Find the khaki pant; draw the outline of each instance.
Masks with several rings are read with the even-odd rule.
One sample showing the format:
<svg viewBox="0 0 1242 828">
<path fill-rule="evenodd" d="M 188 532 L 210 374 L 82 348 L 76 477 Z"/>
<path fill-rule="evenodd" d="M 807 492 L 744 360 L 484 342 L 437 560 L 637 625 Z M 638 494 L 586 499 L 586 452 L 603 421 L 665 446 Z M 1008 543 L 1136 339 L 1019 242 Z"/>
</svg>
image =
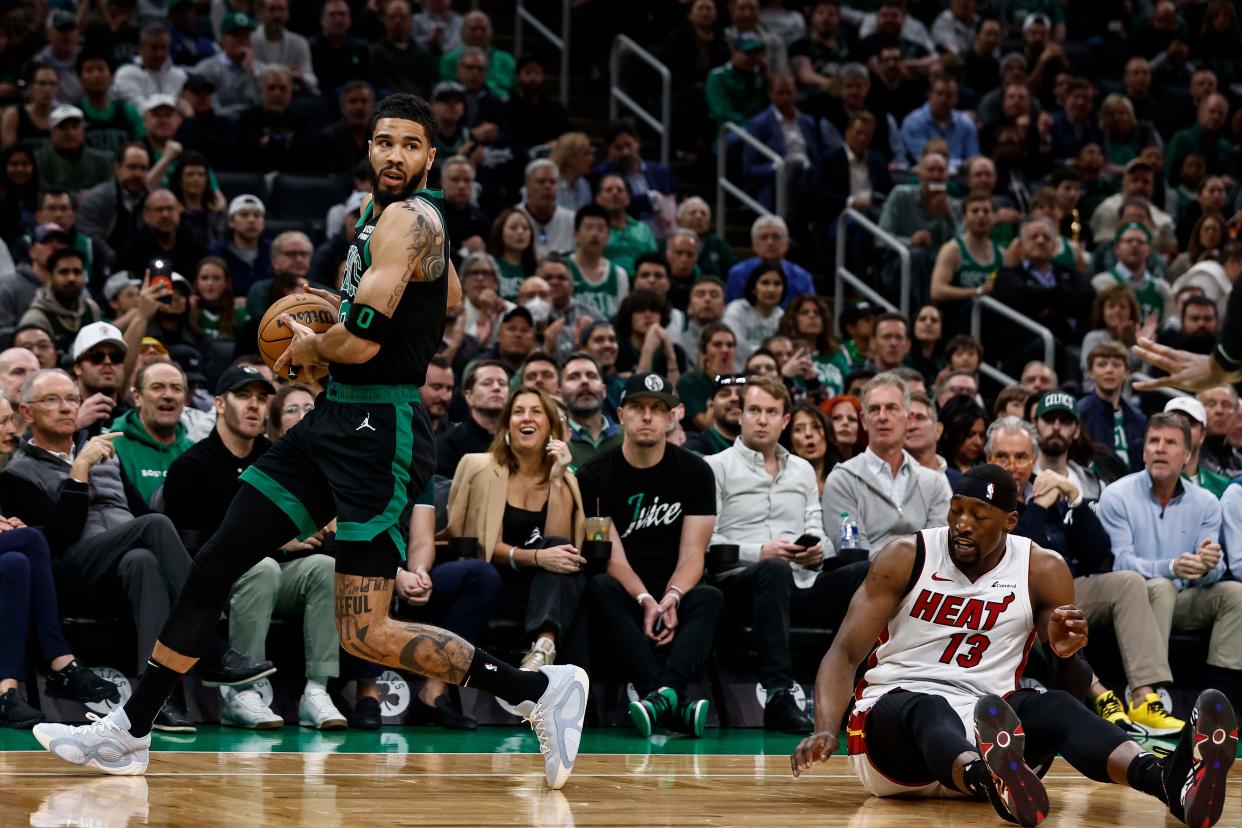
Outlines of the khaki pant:
<svg viewBox="0 0 1242 828">
<path fill-rule="evenodd" d="M 1075 578 L 1076 602 L 1086 616 L 1091 630 L 1098 625 L 1113 627 L 1130 687 L 1134 688 L 1172 682 L 1172 676 L 1167 657 L 1169 636 L 1168 629 L 1160 627 L 1149 598 L 1144 578 L 1134 571 L 1117 571 Z"/>
<path fill-rule="evenodd" d="M 1166 643 L 1172 629 L 1197 630 L 1211 627 L 1211 633 L 1207 663 L 1212 666 L 1230 670 L 1242 670 L 1242 582 L 1221 582 L 1205 587 L 1191 587 L 1178 591 L 1170 579 L 1160 578 L 1148 580 L 1146 586 L 1153 612 Z"/>
<path fill-rule="evenodd" d="M 333 558 L 323 554 L 314 554 L 280 564 L 267 556 L 240 577 L 233 590 L 229 607 L 230 645 L 257 659 L 265 658 L 267 636 L 273 614 L 288 617 L 302 616 L 307 677 L 336 677 L 339 673 L 339 639 L 335 618 L 335 567 Z"/>
</svg>

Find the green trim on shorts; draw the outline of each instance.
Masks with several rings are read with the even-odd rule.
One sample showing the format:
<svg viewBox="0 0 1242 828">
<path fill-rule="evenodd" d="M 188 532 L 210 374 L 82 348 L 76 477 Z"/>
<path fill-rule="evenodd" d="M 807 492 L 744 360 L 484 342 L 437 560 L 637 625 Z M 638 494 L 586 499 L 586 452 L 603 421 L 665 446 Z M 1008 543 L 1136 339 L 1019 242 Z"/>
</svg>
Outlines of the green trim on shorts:
<svg viewBox="0 0 1242 828">
<path fill-rule="evenodd" d="M 292 520 L 298 528 L 299 532 L 298 540 L 303 540 L 317 533 L 318 528 L 304 504 L 275 479 L 255 465 L 251 465 L 240 474 L 240 479 L 249 484 L 266 497 Z"/>
<path fill-rule="evenodd" d="M 406 541 L 401 534 L 396 524 L 394 524 L 387 529 L 387 533 L 397 549 L 403 562 L 407 562 Z"/>
<path fill-rule="evenodd" d="M 395 527 L 408 502 L 407 488 L 410 476 L 409 468 L 412 461 L 413 439 L 412 418 L 409 411 L 402 411 L 397 405 L 395 418 L 396 430 L 394 437 L 395 446 L 391 466 L 394 487 L 392 496 L 383 511 L 364 523 L 337 521 L 337 538 L 346 541 L 371 541 L 379 534 Z M 404 543 L 398 542 L 397 547 L 404 555 Z"/>
<path fill-rule="evenodd" d="M 353 403 L 421 403 L 420 387 L 413 385 L 364 385 L 344 384 L 329 380 L 327 388 L 327 396 L 330 401 Z"/>
</svg>

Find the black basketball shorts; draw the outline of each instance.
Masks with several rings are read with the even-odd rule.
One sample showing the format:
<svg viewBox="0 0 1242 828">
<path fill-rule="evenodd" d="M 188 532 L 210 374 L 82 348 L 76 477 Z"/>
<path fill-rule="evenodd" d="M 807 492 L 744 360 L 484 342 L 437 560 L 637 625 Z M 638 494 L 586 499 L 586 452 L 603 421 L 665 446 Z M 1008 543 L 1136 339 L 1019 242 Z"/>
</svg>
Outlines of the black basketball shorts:
<svg viewBox="0 0 1242 828">
<path fill-rule="evenodd" d="M 436 464 L 435 443 L 430 423 L 416 386 L 344 385 L 330 382 L 327 391 L 316 400 L 316 407 L 240 477 L 270 500 L 297 525 L 300 539 L 305 539 L 336 518 L 336 536 L 344 548 L 357 550 L 359 544 L 371 544 L 384 550 L 383 561 L 351 561 L 338 558 L 338 570 L 353 574 L 391 577 L 404 555 L 406 544 L 401 518 L 412 492 L 421 491 L 433 474 Z"/>
</svg>

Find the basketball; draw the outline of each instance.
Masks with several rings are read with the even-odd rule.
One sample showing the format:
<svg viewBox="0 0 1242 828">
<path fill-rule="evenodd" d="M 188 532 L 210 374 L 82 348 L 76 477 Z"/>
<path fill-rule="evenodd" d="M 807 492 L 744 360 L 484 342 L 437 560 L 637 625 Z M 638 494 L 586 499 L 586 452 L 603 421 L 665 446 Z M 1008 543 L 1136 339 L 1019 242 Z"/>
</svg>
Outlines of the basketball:
<svg viewBox="0 0 1242 828">
<path fill-rule="evenodd" d="M 292 336 L 292 330 L 278 317 L 288 312 L 296 321 L 309 327 L 317 333 L 326 332 L 337 320 L 337 310 L 330 302 L 313 294 L 295 293 L 279 300 L 270 307 L 261 319 L 258 330 L 258 344 L 260 353 L 266 364 L 274 369 L 275 364 L 287 348 Z M 325 366 L 316 370 L 310 378 L 319 379 L 328 374 Z M 309 379 L 299 374 L 299 379 Z"/>
</svg>

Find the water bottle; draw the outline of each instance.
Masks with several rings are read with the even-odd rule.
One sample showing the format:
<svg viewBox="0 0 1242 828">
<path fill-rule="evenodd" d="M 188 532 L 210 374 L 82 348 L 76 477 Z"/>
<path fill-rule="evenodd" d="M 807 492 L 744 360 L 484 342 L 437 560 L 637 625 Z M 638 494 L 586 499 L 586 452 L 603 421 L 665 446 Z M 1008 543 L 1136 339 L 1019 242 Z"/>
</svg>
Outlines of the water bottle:
<svg viewBox="0 0 1242 828">
<path fill-rule="evenodd" d="M 859 528 L 857 523 L 846 511 L 839 514 L 841 518 L 837 555 L 845 564 L 866 559 L 867 555 L 866 550 L 861 549 L 859 543 Z"/>
</svg>

